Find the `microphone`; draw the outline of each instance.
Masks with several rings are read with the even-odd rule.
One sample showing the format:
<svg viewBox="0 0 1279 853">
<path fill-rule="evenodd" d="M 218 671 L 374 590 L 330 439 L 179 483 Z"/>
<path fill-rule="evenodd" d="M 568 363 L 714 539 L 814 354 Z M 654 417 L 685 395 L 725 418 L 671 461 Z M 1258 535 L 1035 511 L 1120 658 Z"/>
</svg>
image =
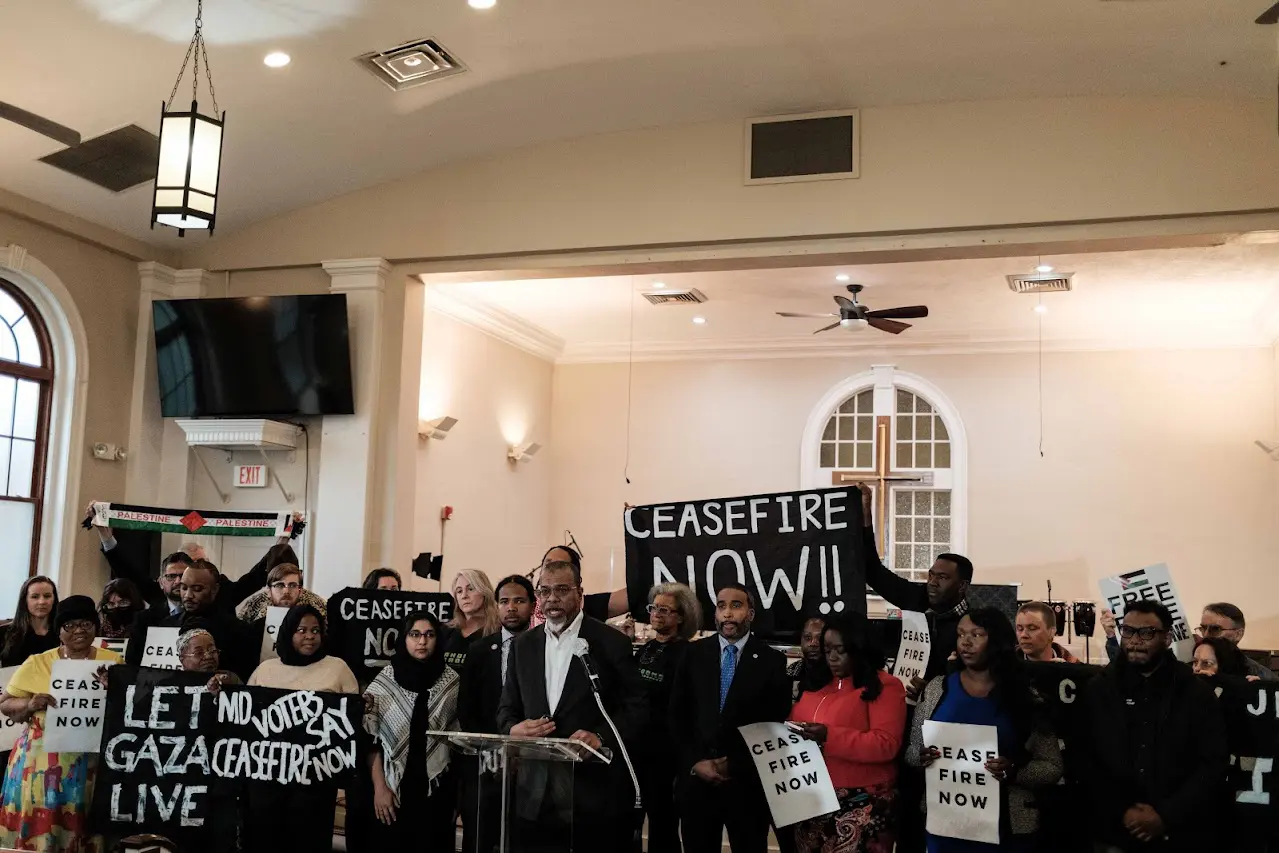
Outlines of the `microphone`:
<svg viewBox="0 0 1279 853">
<path fill-rule="evenodd" d="M 598 687 L 599 677 L 589 656 L 590 649 L 589 644 L 585 639 L 579 638 L 576 642 L 573 653 L 577 657 L 581 660 L 592 685 L 592 689 L 598 692 Z"/>
<path fill-rule="evenodd" d="M 567 534 L 571 547 L 577 552 L 578 556 L 584 558 L 582 551 L 571 531 L 566 529 L 565 532 Z"/>
</svg>

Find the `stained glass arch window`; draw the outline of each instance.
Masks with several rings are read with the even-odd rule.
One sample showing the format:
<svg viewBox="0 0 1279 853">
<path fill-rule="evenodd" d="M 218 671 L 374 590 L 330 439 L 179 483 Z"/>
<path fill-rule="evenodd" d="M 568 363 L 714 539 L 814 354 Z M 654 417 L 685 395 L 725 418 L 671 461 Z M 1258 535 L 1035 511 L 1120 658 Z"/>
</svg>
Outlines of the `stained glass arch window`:
<svg viewBox="0 0 1279 853">
<path fill-rule="evenodd" d="M 875 492 L 873 518 L 877 546 L 886 566 L 912 580 L 926 580 L 927 570 L 937 555 L 946 551 L 963 552 L 966 548 L 966 442 L 958 413 L 940 390 L 920 377 L 884 365 L 845 380 L 832 388 L 813 410 L 804 436 L 800 475 L 805 488 L 829 488 L 861 482 L 869 484 Z"/>
<path fill-rule="evenodd" d="M 51 399 L 54 376 L 53 353 L 47 326 L 27 296 L 6 280 L 0 278 L 0 535 L 13 546 L 0 560 L 0 573 L 7 584 L 34 574 L 38 556 L 42 515 Z"/>
</svg>

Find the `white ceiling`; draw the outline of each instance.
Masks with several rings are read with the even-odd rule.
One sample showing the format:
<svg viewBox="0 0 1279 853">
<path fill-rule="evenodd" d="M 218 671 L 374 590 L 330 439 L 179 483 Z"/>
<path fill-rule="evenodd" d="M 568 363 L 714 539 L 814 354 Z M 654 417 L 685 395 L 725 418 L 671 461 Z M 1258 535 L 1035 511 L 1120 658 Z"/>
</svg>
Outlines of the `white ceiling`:
<svg viewBox="0 0 1279 853">
<path fill-rule="evenodd" d="M 1043 257 L 1060 272 L 1075 272 L 1073 292 L 1042 295 L 1045 314 L 1033 310 L 1041 297 L 1012 293 L 1004 276 L 1032 272 L 1039 257 L 936 261 L 860 266 L 600 278 L 452 283 L 432 283 L 432 305 L 514 341 L 532 339 L 547 342 L 543 352 L 569 362 L 625 358 L 632 349 L 641 357 L 689 357 L 711 355 L 838 353 L 850 348 L 961 351 L 1004 348 L 1021 349 L 1038 341 L 1040 320 L 1045 344 L 1054 348 L 1219 347 L 1268 345 L 1278 330 L 1272 325 L 1279 308 L 1279 245 L 1233 244 L 1214 248 L 1159 250 Z M 837 310 L 831 296 L 846 293 L 834 276 L 841 273 L 866 286 L 860 300 L 870 309 L 926 304 L 931 314 L 897 337 L 872 329 L 852 333 L 837 329 L 813 336 L 826 321 L 776 317 L 775 311 L 820 312 Z M 670 289 L 696 287 L 709 299 L 702 305 L 652 306 L 639 295 L 660 280 Z M 695 315 L 706 318 L 704 326 L 692 323 Z"/>
<path fill-rule="evenodd" d="M 499 0 L 495 10 L 475 11 L 459 0 L 206 0 L 205 24 L 218 100 L 229 115 L 219 218 L 223 233 L 281 212 L 451 161 L 542 141 L 638 127 L 825 108 L 1011 97 L 1135 94 L 1262 98 L 1273 96 L 1274 33 L 1251 23 L 1267 0 L 965 0 L 553 0 L 535 3 Z M 190 34 L 195 0 L 12 0 L 3 4 L 2 99 L 94 136 L 133 122 L 156 132 L 159 102 L 168 97 Z M 148 185 L 115 195 L 35 161 L 61 146 L 16 126 L 0 122 L 0 186 L 143 239 L 173 241 L 166 232 L 150 232 Z M 401 94 L 392 93 L 351 62 L 353 56 L 423 37 L 435 37 L 471 67 L 468 73 Z M 294 63 L 283 70 L 267 69 L 261 58 L 274 48 L 289 51 Z"/>
</svg>

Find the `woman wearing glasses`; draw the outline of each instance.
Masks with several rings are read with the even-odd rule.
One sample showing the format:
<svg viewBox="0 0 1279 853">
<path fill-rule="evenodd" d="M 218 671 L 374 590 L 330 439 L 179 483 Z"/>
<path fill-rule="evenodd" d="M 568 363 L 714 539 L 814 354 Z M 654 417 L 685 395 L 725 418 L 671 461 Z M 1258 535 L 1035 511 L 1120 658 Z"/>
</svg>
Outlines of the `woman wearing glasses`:
<svg viewBox="0 0 1279 853">
<path fill-rule="evenodd" d="M 369 850 L 419 849 L 429 851 L 454 850 L 455 840 L 456 775 L 450 764 L 449 744 L 443 738 L 425 735 L 427 731 L 458 730 L 457 699 L 461 678 L 445 663 L 441 639 L 442 629 L 435 616 L 424 609 L 406 616 L 393 658 L 368 687 L 364 729 L 375 739 L 370 761 L 373 784 L 375 822 L 371 825 Z"/>
<path fill-rule="evenodd" d="M 26 724 L 12 752 L 4 779 L 0 815 L 0 848 L 38 850 L 44 853 L 94 853 L 101 849 L 101 838 L 86 834 L 87 813 L 91 802 L 98 754 L 45 752 L 43 741 L 46 709 L 54 704 L 50 684 L 53 664 L 59 660 L 100 660 L 106 663 L 121 663 L 121 657 L 113 651 L 95 648 L 93 641 L 100 627 L 95 602 L 87 596 L 72 596 L 59 603 L 52 627 L 61 642 L 57 648 L 27 658 L 0 695 L 0 712 L 13 721 Z"/>
<path fill-rule="evenodd" d="M 688 644 L 701 627 L 701 610 L 695 593 L 685 584 L 666 583 L 650 588 L 647 608 L 649 624 L 656 636 L 638 650 L 636 661 L 648 693 L 650 713 L 645 741 L 651 748 L 643 750 L 639 768 L 644 807 L 648 818 L 649 853 L 677 853 L 681 850 L 677 816 L 673 801 L 673 788 L 677 773 L 673 753 L 667 746 L 670 742 L 668 719 L 671 683 Z"/>
<path fill-rule="evenodd" d="M 332 850 L 337 788 L 335 783 L 314 784 L 310 786 L 284 786 L 249 781 L 247 789 L 247 816 L 244 837 L 247 853 L 278 853 L 282 850 L 294 850 L 300 853 L 327 853 Z M 324 621 L 319 611 L 307 604 L 292 606 L 281 623 L 276 646 L 279 658 L 263 661 L 251 675 L 248 685 L 284 689 L 355 694 L 359 692 L 357 680 L 345 662 L 326 653 Z"/>
</svg>

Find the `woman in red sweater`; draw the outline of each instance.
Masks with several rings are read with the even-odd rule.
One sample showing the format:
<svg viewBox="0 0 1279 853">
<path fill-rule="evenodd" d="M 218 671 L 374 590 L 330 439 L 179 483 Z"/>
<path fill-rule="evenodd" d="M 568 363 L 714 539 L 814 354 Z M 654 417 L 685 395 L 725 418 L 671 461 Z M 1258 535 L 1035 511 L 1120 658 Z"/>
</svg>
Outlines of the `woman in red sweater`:
<svg viewBox="0 0 1279 853">
<path fill-rule="evenodd" d="M 900 681 L 884 671 L 884 657 L 867 639 L 865 625 L 840 618 L 828 621 L 823 638 L 824 653 L 833 678 L 819 690 L 802 694 L 789 719 L 798 725 L 800 733 L 820 744 L 841 808 L 833 814 L 800 823 L 793 828 L 798 853 L 889 853 L 893 850 L 897 770 L 895 761 L 905 734 L 906 711 L 905 690 Z"/>
</svg>

